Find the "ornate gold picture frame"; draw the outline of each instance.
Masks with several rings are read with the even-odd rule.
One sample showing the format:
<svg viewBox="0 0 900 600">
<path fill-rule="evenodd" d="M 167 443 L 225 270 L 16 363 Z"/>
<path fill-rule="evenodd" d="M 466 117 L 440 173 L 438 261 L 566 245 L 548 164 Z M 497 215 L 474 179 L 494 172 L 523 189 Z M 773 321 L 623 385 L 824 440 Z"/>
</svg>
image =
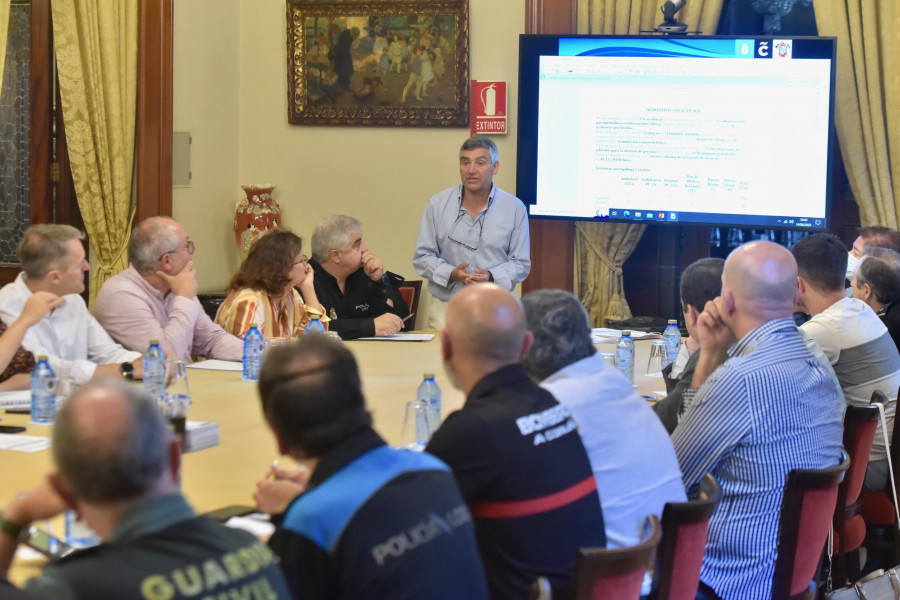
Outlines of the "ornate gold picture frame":
<svg viewBox="0 0 900 600">
<path fill-rule="evenodd" d="M 447 0 L 438 2 L 390 0 L 287 0 L 288 100 L 288 119 L 291 124 L 308 125 L 436 126 L 465 127 L 469 124 L 468 25 L 468 0 Z"/>
</svg>

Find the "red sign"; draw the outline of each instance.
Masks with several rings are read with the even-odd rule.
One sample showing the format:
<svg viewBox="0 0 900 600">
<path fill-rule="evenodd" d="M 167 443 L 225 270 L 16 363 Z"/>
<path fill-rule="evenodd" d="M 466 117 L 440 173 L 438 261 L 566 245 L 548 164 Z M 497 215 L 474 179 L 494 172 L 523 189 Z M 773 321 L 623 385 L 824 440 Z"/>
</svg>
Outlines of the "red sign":
<svg viewBox="0 0 900 600">
<path fill-rule="evenodd" d="M 470 126 L 472 135 L 507 134 L 507 85 L 505 81 L 473 81 L 471 83 L 471 113 Z"/>
</svg>

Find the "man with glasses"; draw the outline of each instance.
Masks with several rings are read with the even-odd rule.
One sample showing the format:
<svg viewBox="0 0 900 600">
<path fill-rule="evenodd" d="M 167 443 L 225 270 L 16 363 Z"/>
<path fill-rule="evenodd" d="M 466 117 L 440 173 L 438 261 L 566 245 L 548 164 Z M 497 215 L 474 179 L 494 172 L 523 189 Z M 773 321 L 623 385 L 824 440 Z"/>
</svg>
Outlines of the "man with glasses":
<svg viewBox="0 0 900 600">
<path fill-rule="evenodd" d="M 492 177 L 500 170 L 497 145 L 487 136 L 475 136 L 463 143 L 459 156 L 461 185 L 444 190 L 430 199 L 422 215 L 413 263 L 416 271 L 428 281 L 428 290 L 433 296 L 428 320 L 429 328 L 438 329 L 443 327 L 447 301 L 467 285 L 491 281 L 510 291 L 530 273 L 530 247 L 527 214 L 524 204 L 516 197 L 494 186 Z"/>
<path fill-rule="evenodd" d="M 198 286 L 192 257 L 194 245 L 178 222 L 168 217 L 153 217 L 143 221 L 135 227 L 128 247 L 130 265 L 126 270 L 107 280 L 96 297 L 92 313 L 112 337 L 127 348 L 144 351 L 152 339 L 158 339 L 167 356 L 189 360 L 198 355 L 233 361 L 242 360 L 243 342 L 214 323 L 203 309 L 197 297 Z"/>
<path fill-rule="evenodd" d="M 384 336 L 396 334 L 403 328 L 403 318 L 409 315 L 409 310 L 396 286 L 404 281 L 402 277 L 385 271 L 381 260 L 371 253 L 363 240 L 361 224 L 357 219 L 344 215 L 330 215 L 316 224 L 311 237 L 313 258 L 310 262 L 315 272 L 314 284 L 317 298 L 326 309 L 330 318 L 329 330 L 338 332 L 342 339 L 356 339 L 360 337 Z"/>
</svg>

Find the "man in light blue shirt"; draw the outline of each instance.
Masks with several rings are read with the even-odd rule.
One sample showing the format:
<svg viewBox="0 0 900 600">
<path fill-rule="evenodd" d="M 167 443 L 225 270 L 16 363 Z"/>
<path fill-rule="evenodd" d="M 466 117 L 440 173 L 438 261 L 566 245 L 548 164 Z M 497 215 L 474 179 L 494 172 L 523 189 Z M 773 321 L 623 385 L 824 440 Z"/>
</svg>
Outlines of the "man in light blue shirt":
<svg viewBox="0 0 900 600">
<path fill-rule="evenodd" d="M 461 146 L 459 163 L 461 184 L 438 193 L 429 200 L 422 215 L 413 262 L 415 270 L 428 281 L 428 290 L 433 297 L 428 323 L 430 329 L 442 329 L 446 304 L 454 294 L 467 285 L 491 281 L 511 291 L 529 275 L 531 264 L 527 212 L 523 203 L 516 197 L 494 186 L 493 177 L 499 170 L 498 148 L 488 136 L 474 136 Z"/>
</svg>

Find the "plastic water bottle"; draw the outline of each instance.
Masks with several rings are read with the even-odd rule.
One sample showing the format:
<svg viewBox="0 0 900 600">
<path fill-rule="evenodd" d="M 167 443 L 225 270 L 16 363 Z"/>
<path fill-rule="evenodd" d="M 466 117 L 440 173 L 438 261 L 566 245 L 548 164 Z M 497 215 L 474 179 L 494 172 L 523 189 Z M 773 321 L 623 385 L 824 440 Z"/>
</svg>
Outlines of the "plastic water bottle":
<svg viewBox="0 0 900 600">
<path fill-rule="evenodd" d="M 159 344 L 159 340 L 150 340 L 150 345 L 143 358 L 143 389 L 152 397 L 158 400 L 165 392 L 166 368 L 166 360 L 165 355 Z"/>
<path fill-rule="evenodd" d="M 308 323 L 305 329 L 305 334 L 316 333 L 325 333 L 325 328 L 318 317 L 311 319 Z"/>
<path fill-rule="evenodd" d="M 258 328 L 257 324 L 253 322 L 244 337 L 243 366 L 243 380 L 258 380 L 261 366 L 264 348 L 264 338 Z"/>
<path fill-rule="evenodd" d="M 617 367 L 633 386 L 634 380 L 634 343 L 632 339 L 630 330 L 623 330 L 621 337 L 617 345 L 617 357 L 616 359 Z"/>
<path fill-rule="evenodd" d="M 66 543 L 74 548 L 83 548 L 98 545 L 101 541 L 98 535 L 88 526 L 86 522 L 78 518 L 74 510 L 66 510 L 64 514 L 65 532 L 65 539 Z"/>
<path fill-rule="evenodd" d="M 423 381 L 417 389 L 416 400 L 426 406 L 428 431 L 433 434 L 441 424 L 441 391 L 435 380 L 435 375 L 432 373 L 427 373 L 423 375 Z M 423 436 L 416 436 L 420 439 Z"/>
<path fill-rule="evenodd" d="M 665 364 L 667 365 L 674 362 L 680 349 L 681 341 L 681 333 L 677 326 L 677 321 L 674 319 L 669 319 L 668 324 L 663 334 L 663 338 L 665 342 L 666 350 L 666 357 Z"/>
<path fill-rule="evenodd" d="M 56 377 L 47 360 L 47 356 L 41 354 L 31 376 L 31 414 L 32 422 L 42 424 L 49 424 L 55 421 L 55 405 Z"/>
</svg>

